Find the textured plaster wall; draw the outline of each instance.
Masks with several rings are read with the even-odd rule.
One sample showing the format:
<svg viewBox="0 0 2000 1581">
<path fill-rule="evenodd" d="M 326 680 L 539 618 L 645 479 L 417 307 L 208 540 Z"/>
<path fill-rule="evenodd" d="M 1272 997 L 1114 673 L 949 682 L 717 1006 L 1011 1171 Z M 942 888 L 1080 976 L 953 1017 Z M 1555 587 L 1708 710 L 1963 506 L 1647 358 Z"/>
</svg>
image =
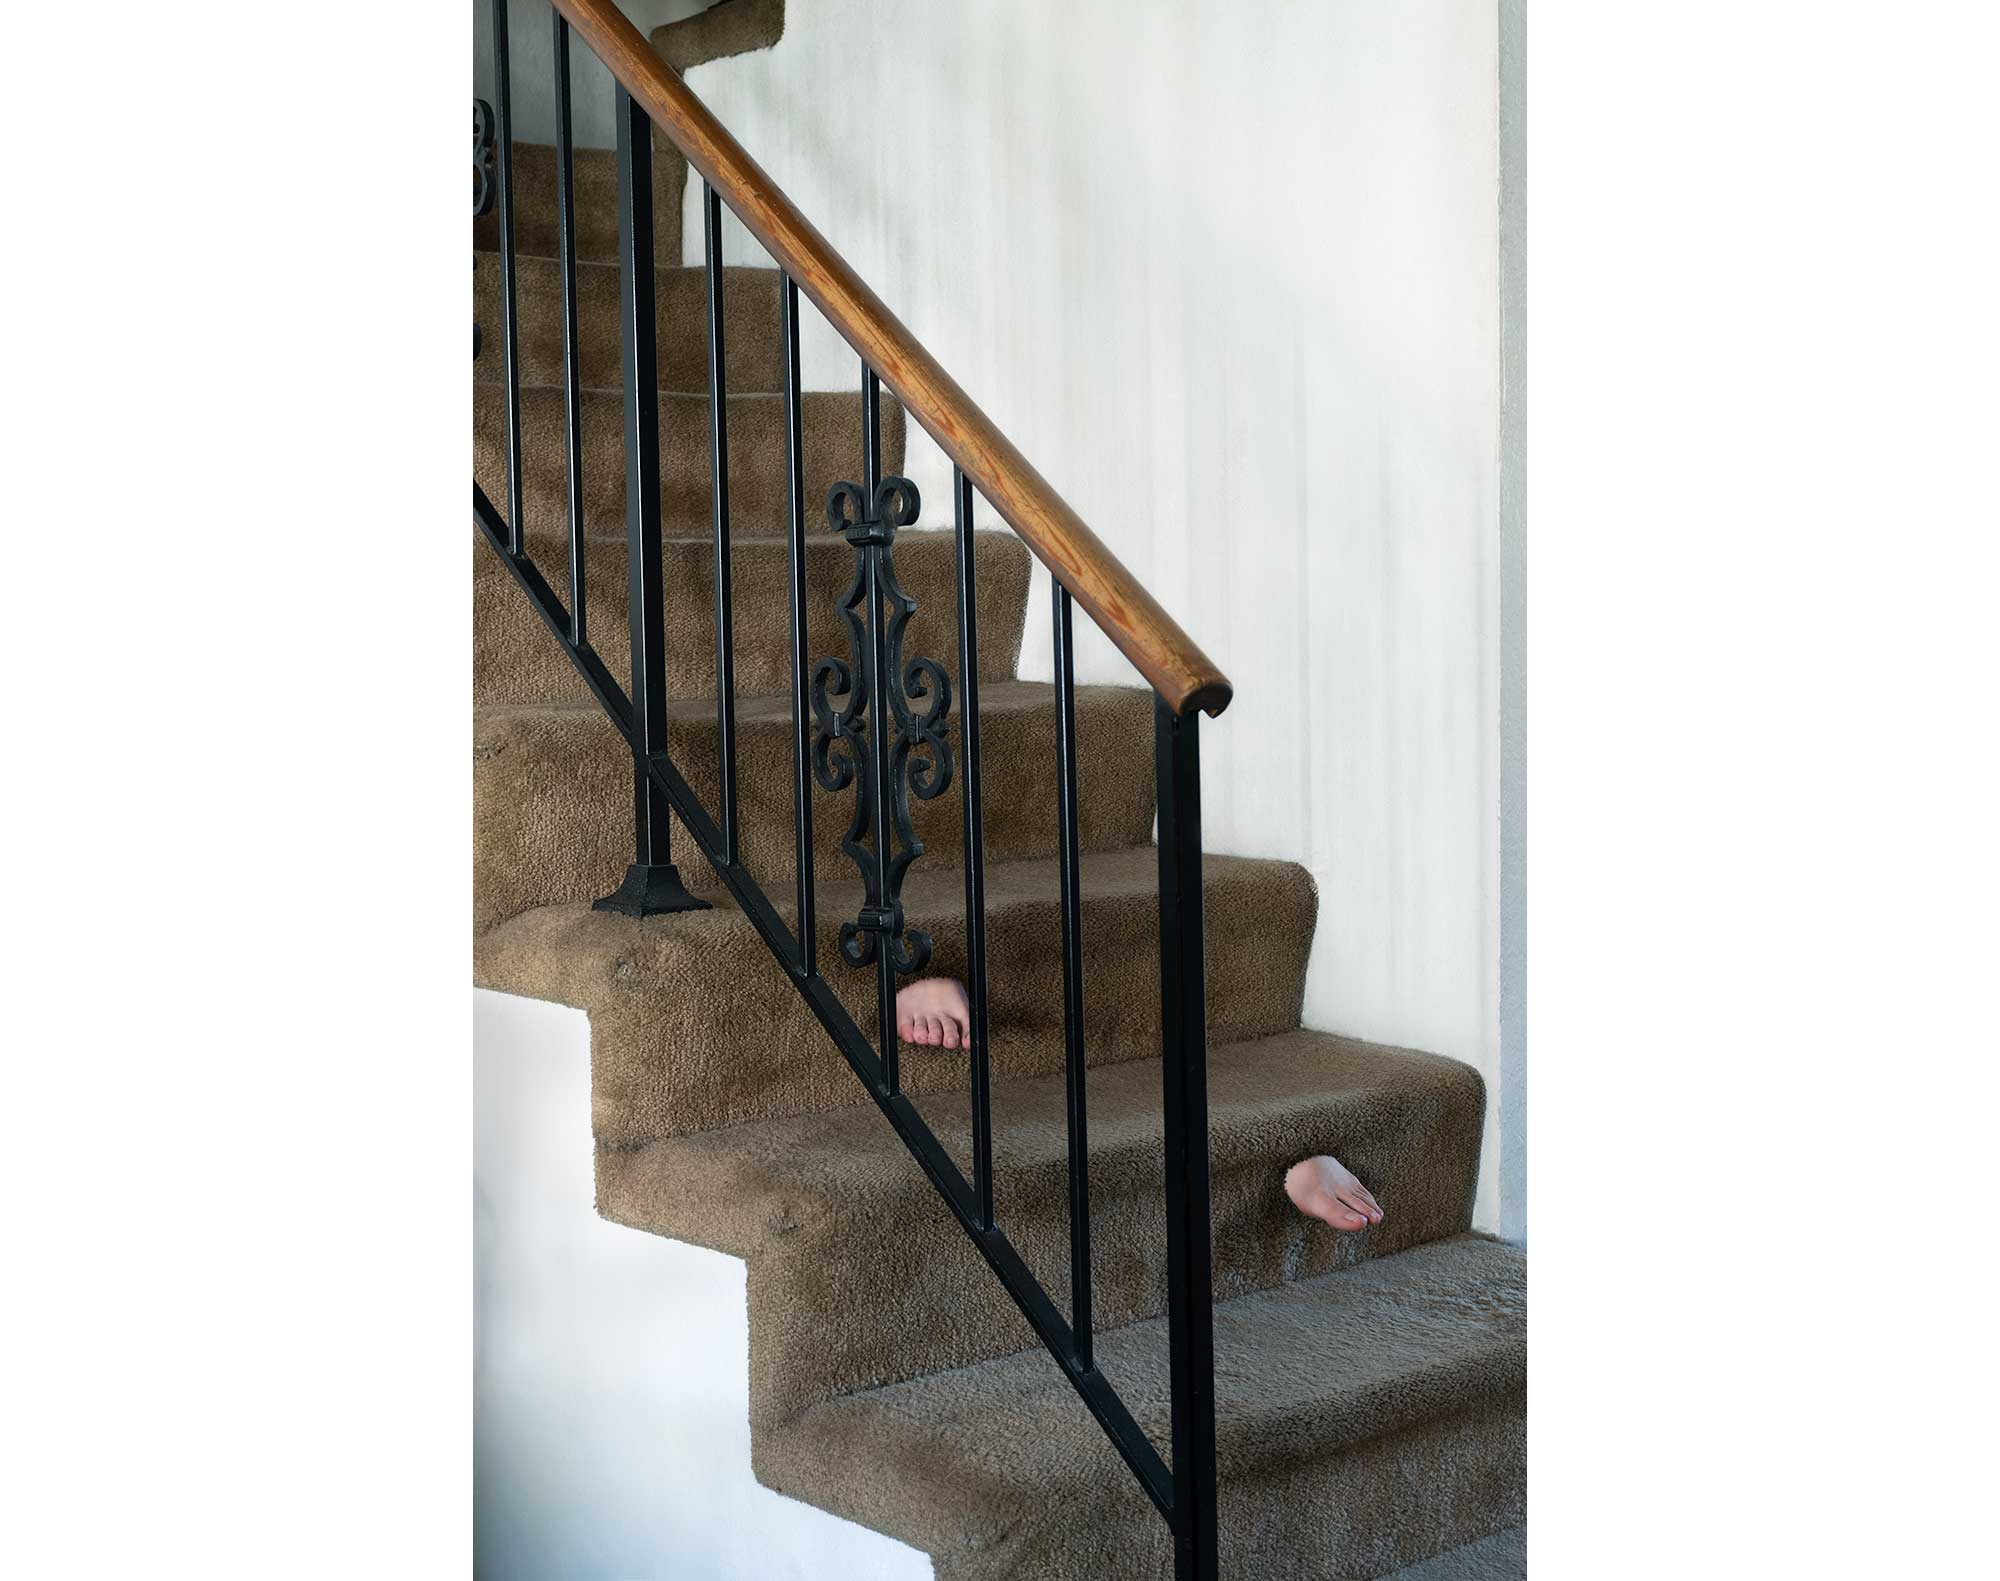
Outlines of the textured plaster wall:
<svg viewBox="0 0 2000 1581">
<path fill-rule="evenodd" d="M 1485 1072 L 1492 1094 L 1478 1219 L 1502 1227 L 1502 1178 L 1518 1179 L 1525 1056 L 1502 1060 L 1502 1001 L 1519 995 L 1502 984 L 1502 9 L 1491 0 L 1194 3 L 1190 0 L 793 0 L 777 47 L 695 68 L 687 79 L 763 165 L 1238 683 L 1236 702 L 1204 735 L 1206 830 L 1211 848 L 1306 861 L 1322 901 L 1306 1002 L 1311 1023 L 1465 1057 Z M 949 465 L 915 433 L 909 463 L 936 526 L 948 522 Z M 808 384 L 849 387 L 854 358 L 826 332 L 805 338 Z M 1095 632 L 1080 632 L 1079 678 L 1130 682 L 1135 675 Z M 1024 667 L 1048 675 L 1046 581 L 1038 577 Z M 745 233 L 732 232 L 731 260 L 763 261 Z M 685 235 L 699 248 L 695 182 Z"/>
</svg>

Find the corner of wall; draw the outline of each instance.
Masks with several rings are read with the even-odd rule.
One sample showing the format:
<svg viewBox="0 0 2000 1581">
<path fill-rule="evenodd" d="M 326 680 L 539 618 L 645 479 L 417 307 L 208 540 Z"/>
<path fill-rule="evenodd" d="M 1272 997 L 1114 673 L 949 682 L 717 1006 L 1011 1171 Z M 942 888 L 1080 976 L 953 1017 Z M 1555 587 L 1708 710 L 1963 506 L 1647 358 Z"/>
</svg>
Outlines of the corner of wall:
<svg viewBox="0 0 2000 1581">
<path fill-rule="evenodd" d="M 649 35 L 653 47 L 676 71 L 684 73 L 699 64 L 771 47 L 783 36 L 786 0 L 721 0 L 703 12 L 661 25 Z"/>
<path fill-rule="evenodd" d="M 1525 0 L 1499 0 L 1500 299 L 1501 303 L 1500 540 L 1501 706 L 1500 858 L 1501 1234 L 1518 1244 L 1526 1242 L 1526 854 L 1527 832 L 1526 740 L 1525 243 Z"/>
</svg>

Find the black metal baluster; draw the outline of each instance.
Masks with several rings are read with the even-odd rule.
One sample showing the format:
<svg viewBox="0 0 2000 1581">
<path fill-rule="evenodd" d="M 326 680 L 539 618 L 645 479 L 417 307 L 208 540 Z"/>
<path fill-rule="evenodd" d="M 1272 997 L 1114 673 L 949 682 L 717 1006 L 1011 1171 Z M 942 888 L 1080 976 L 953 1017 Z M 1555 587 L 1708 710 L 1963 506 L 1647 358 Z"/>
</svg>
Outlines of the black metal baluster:
<svg viewBox="0 0 2000 1581">
<path fill-rule="evenodd" d="M 988 1002 L 983 863 L 983 821 L 978 710 L 978 654 L 972 485 L 961 469 L 954 467 L 957 610 L 959 631 L 961 748 L 963 764 L 964 864 L 967 928 L 967 983 L 970 1017 L 971 1120 L 975 1209 L 980 1226 L 990 1230 L 995 1223 L 993 1202 Z"/>
<path fill-rule="evenodd" d="M 725 861 L 733 867 L 739 859 L 733 656 L 733 608 L 727 468 L 726 385 L 720 196 L 704 182 L 704 237 L 707 287 L 708 351 L 711 402 L 711 456 L 715 559 L 715 612 L 720 819 Z"/>
<path fill-rule="evenodd" d="M 798 287 L 788 274 L 781 274 L 782 333 L 785 351 L 785 411 L 787 440 L 788 518 L 795 767 L 795 814 L 799 972 L 807 976 L 816 974 L 816 931 L 811 798 L 808 766 L 811 728 L 808 706 L 808 638 L 806 614 L 805 485 L 804 481 L 798 302 Z"/>
<path fill-rule="evenodd" d="M 504 361 L 504 391 L 509 511 L 507 526 L 509 551 L 517 556 L 523 553 L 525 539 L 521 458 L 521 420 L 515 273 L 515 241 L 513 208 L 510 61 L 507 25 L 508 0 L 492 0 L 496 84 L 495 109 L 499 193 L 500 267 Z"/>
<path fill-rule="evenodd" d="M 579 646 L 587 643 L 586 598 L 579 361 L 573 179 L 573 149 L 568 21 L 558 12 L 552 11 L 557 119 L 557 184 L 559 215 L 559 263 L 562 281 L 567 459 L 570 608 L 570 641 Z"/>
<path fill-rule="evenodd" d="M 667 727 L 660 516 L 660 478 L 651 122 L 620 84 L 616 100 L 630 622 L 631 629 L 636 858 L 618 891 L 595 902 L 595 908 L 639 916 L 707 907 L 688 893 L 671 860 L 669 803 L 663 786 L 649 768 L 654 758 L 667 757 Z"/>
<path fill-rule="evenodd" d="M 1178 716 L 1156 697 L 1156 759 L 1169 1319 L 1173 1509 L 1177 1578 L 1200 1581 L 1217 1574 L 1215 1415 L 1199 771 L 1198 715 Z"/>
<path fill-rule="evenodd" d="M 878 374 L 863 364 L 863 433 L 864 493 L 872 505 L 882 478 L 880 431 L 880 390 Z"/>
<path fill-rule="evenodd" d="M 1061 921 L 1070 1204 L 1072 1322 L 1077 1360 L 1086 1371 L 1093 1366 L 1091 1303 L 1087 1112 L 1086 1108 L 1075 716 L 1073 665 L 1072 598 L 1060 582 L 1052 581 L 1053 633 L 1056 697 Z"/>
<path fill-rule="evenodd" d="M 868 688 L 868 737 L 874 764 L 873 836 L 879 895 L 890 894 L 891 728 L 884 687 L 892 681 L 887 675 L 886 613 L 882 607 L 879 552 L 866 554 L 866 616 L 869 641 Z M 892 1095 L 899 1092 L 899 1042 L 895 1011 L 896 975 L 891 938 L 882 938 L 877 958 L 879 1039 L 885 1090 Z M 872 509 L 881 480 L 879 381 L 875 371 L 863 364 L 863 437 L 865 490 Z"/>
</svg>

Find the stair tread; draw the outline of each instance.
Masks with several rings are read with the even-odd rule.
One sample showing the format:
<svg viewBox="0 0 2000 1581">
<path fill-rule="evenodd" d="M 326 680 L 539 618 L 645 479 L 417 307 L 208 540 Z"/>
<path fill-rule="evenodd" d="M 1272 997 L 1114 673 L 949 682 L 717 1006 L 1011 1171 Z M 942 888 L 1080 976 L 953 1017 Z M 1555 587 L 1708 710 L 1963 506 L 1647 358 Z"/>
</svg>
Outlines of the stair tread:
<svg viewBox="0 0 2000 1581">
<path fill-rule="evenodd" d="M 659 402 L 694 403 L 706 411 L 712 396 L 706 382 L 698 387 L 675 387 L 662 383 L 655 388 Z M 786 394 L 781 388 L 745 388 L 732 383 L 724 398 L 730 403 L 780 405 Z M 587 376 L 578 383 L 579 394 L 616 407 L 622 420 L 624 394 L 622 384 L 591 381 Z M 516 385 L 523 392 L 562 392 L 567 387 L 560 377 L 538 378 L 524 373 Z M 501 378 L 481 378 L 473 383 L 479 401 L 498 401 L 504 386 Z M 808 397 L 851 396 L 858 409 L 861 396 L 842 388 L 830 389 L 806 388 L 800 394 Z"/>
<path fill-rule="evenodd" d="M 732 531 L 738 536 L 785 534 L 789 496 L 786 401 L 782 394 L 731 389 L 727 397 Z M 667 531 L 683 536 L 698 534 L 713 524 L 711 404 L 703 374 L 700 389 L 661 390 L 658 402 L 661 523 Z M 538 543 L 561 543 L 568 535 L 568 409 L 560 385 L 523 382 L 520 393 L 522 483 L 527 537 Z M 626 414 L 620 389 L 592 387 L 587 379 L 578 396 L 585 526 L 592 536 L 617 536 L 625 526 Z M 860 460 L 861 398 L 859 391 L 805 391 L 800 408 L 808 508 L 815 511 L 833 483 L 853 476 Z M 474 478 L 504 517 L 508 492 L 505 390 L 498 384 L 476 383 L 473 390 Z M 881 402 L 884 469 L 895 472 L 904 464 L 906 425 L 900 404 L 885 390 Z"/>
<path fill-rule="evenodd" d="M 768 553 L 781 556 L 789 554 L 788 526 L 782 509 L 740 512 L 731 505 L 731 562 L 748 553 Z M 528 534 L 530 558 L 557 586 L 566 575 L 568 534 L 566 522 L 534 522 Z M 955 539 L 951 527 L 942 523 L 915 525 L 898 530 L 894 548 L 900 558 L 915 545 L 935 545 L 949 556 Z M 990 545 L 1009 544 L 1028 554 L 1024 542 L 1005 529 L 979 529 L 975 554 L 984 557 Z M 582 535 L 587 548 L 624 549 L 628 540 L 623 530 L 589 529 Z M 713 533 L 662 532 L 662 547 L 688 546 L 712 549 Z M 845 554 L 853 551 L 809 514 L 807 524 L 809 553 L 826 541 Z"/>
<path fill-rule="evenodd" d="M 621 270 L 616 263 L 581 260 L 575 266 L 576 319 L 566 327 L 564 279 L 559 260 L 523 251 L 515 256 L 516 375 L 524 387 L 562 386 L 569 356 L 575 355 L 580 385 L 587 388 L 623 388 Z M 784 371 L 777 270 L 731 267 L 724 271 L 725 335 L 729 393 L 782 391 Z M 706 394 L 710 386 L 707 350 L 707 273 L 704 267 L 656 267 L 654 281 L 658 388 Z M 483 352 L 474 362 L 475 382 L 498 386 L 504 375 L 501 267 L 497 253 L 475 252 L 474 312 L 492 355 Z"/>
<path fill-rule="evenodd" d="M 655 274 L 706 279 L 706 265 L 682 265 L 655 262 Z M 777 275 L 780 271 L 773 265 L 743 264 L 724 264 L 725 291 L 728 279 L 740 275 Z M 515 254 L 516 262 L 559 263 L 559 256 L 517 244 Z M 578 258 L 576 266 L 579 272 L 589 269 L 608 271 L 615 276 L 620 266 L 616 260 Z M 473 251 L 475 258 L 499 258 L 499 248 L 474 244 Z"/>
<path fill-rule="evenodd" d="M 727 894 L 715 896 L 713 909 L 634 919 L 591 909 L 590 902 L 572 902 L 532 908 L 492 927 L 487 936 L 490 941 L 527 930 L 568 929 L 585 948 L 600 942 L 613 950 L 633 930 L 716 941 L 716 930 L 750 925 Z M 1082 855 L 1080 889 L 1084 900 L 1158 896 L 1158 848 L 1148 845 Z M 988 910 L 1015 904 L 1058 906 L 1058 857 L 1043 856 L 988 863 L 984 871 Z M 957 866 L 912 867 L 905 879 L 901 897 L 907 918 L 919 926 L 934 917 L 964 914 L 963 875 Z M 1268 874 L 1305 871 L 1297 863 L 1282 859 L 1237 857 L 1209 853 L 1202 858 L 1205 895 L 1220 885 L 1255 881 Z M 849 914 L 860 905 L 865 889 L 858 876 L 816 885 L 817 911 L 822 918 Z M 781 919 L 790 921 L 796 908 L 789 884 L 769 891 L 769 899 Z"/>
<path fill-rule="evenodd" d="M 688 1237 L 744 1254 L 766 1239 L 772 1225 L 796 1222 L 801 1199 L 829 1202 L 849 1211 L 878 1198 L 922 1199 L 934 1191 L 898 1137 L 856 1085 L 856 1105 L 823 1113 L 756 1121 L 651 1143 L 619 1162 L 620 1198 L 666 1200 L 693 1170 L 728 1175 L 729 1189 L 687 1198 L 674 1216 Z M 1211 1049 L 1208 1072 L 1211 1171 L 1289 1163 L 1308 1133 L 1326 1150 L 1412 1104 L 1455 1102 L 1479 1107 L 1480 1079 L 1470 1066 L 1441 1056 L 1371 1044 L 1310 1028 Z M 1059 1073 L 994 1081 L 994 1169 L 1009 1185 L 1001 1217 L 1066 1204 L 1068 1141 L 1065 1077 Z M 1159 1068 L 1149 1059 L 1092 1068 L 1088 1078 L 1090 1157 L 1096 1186 L 1157 1173 L 1163 1127 Z M 961 1158 L 969 1146 L 968 1101 L 956 1093 L 946 1102 L 915 1100 L 946 1149 Z M 1361 1250 L 1376 1231 L 1350 1237 L 1350 1250 Z"/>
<path fill-rule="evenodd" d="M 768 532 L 739 536 L 743 528 L 732 508 L 732 560 L 747 553 L 789 556 L 789 540 L 781 512 L 761 513 L 779 516 Z M 899 557 L 918 545 L 948 554 L 954 553 L 954 529 L 946 523 L 920 524 L 898 529 L 893 549 Z M 983 570 L 986 556 L 1003 546 L 1010 552 L 1029 553 L 1023 541 L 1008 528 L 978 528 L 975 534 L 975 557 Z M 808 554 L 818 551 L 845 556 L 854 553 L 848 544 L 808 516 Z M 680 546 L 712 550 L 713 533 L 663 531 L 659 537 L 664 550 Z M 584 533 L 585 544 L 624 547 L 628 539 L 623 531 L 593 531 Z M 567 541 L 566 525 L 560 538 L 550 539 L 560 551 Z M 555 563 L 559 568 L 566 564 L 566 556 Z M 539 557 L 535 563 L 549 574 Z"/>
<path fill-rule="evenodd" d="M 1526 1383 L 1525 1254 L 1502 1241 L 1467 1233 L 1333 1273 L 1220 1302 L 1214 1309 L 1217 1452 L 1225 1482 L 1241 1479 L 1266 1467 L 1328 1456 L 1399 1428 L 1518 1398 Z M 996 1508 L 1026 1513 L 1073 1502 L 1072 1486 L 1079 1478 L 1132 1481 L 1104 1435 L 1045 1351 L 1037 1349 L 872 1389 L 808 1407 L 770 1436 L 783 1443 L 784 1491 L 799 1493 L 798 1469 L 813 1466 L 830 1486 L 803 1490 L 808 1497 L 832 1496 L 832 1507 L 892 1511 L 918 1491 L 989 1519 Z M 1168 1434 L 1171 1408 L 1164 1377 L 1149 1363 L 1166 1345 L 1166 1318 L 1152 1318 L 1097 1335 L 1095 1360 L 1156 1444 Z M 893 1481 L 893 1493 L 868 1486 Z"/>
<path fill-rule="evenodd" d="M 983 718 L 1040 710 L 1052 703 L 1056 690 L 1054 683 L 1014 680 L 983 680 L 979 689 L 980 713 Z M 475 718 L 505 716 L 562 718 L 603 715 L 603 707 L 592 697 L 476 703 Z M 736 722 L 739 727 L 782 723 L 789 726 L 793 717 L 790 691 L 767 693 L 738 692 L 736 696 Z M 714 693 L 668 696 L 668 718 L 706 724 L 713 721 L 716 702 Z M 1080 711 L 1096 699 L 1128 696 L 1139 689 L 1105 684 L 1077 684 L 1074 694 Z"/>
</svg>

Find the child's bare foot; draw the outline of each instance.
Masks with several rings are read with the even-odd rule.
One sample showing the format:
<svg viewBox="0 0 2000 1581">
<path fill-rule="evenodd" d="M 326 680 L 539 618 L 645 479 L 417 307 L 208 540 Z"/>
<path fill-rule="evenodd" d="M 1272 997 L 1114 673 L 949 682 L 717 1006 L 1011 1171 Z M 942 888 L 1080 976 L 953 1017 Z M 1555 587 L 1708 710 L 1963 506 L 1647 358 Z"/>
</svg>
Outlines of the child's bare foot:
<svg viewBox="0 0 2000 1581">
<path fill-rule="evenodd" d="M 900 990 L 897 997 L 898 1036 L 905 1042 L 950 1048 L 969 1047 L 970 1028 L 968 1002 L 962 985 L 954 979 L 937 977 L 911 983 Z"/>
<path fill-rule="evenodd" d="M 1381 1221 L 1384 1214 L 1374 1198 L 1350 1171 L 1329 1155 L 1317 1155 L 1292 1166 L 1285 1178 L 1285 1189 L 1292 1202 L 1302 1212 L 1321 1219 L 1339 1230 L 1359 1230 Z"/>
</svg>

